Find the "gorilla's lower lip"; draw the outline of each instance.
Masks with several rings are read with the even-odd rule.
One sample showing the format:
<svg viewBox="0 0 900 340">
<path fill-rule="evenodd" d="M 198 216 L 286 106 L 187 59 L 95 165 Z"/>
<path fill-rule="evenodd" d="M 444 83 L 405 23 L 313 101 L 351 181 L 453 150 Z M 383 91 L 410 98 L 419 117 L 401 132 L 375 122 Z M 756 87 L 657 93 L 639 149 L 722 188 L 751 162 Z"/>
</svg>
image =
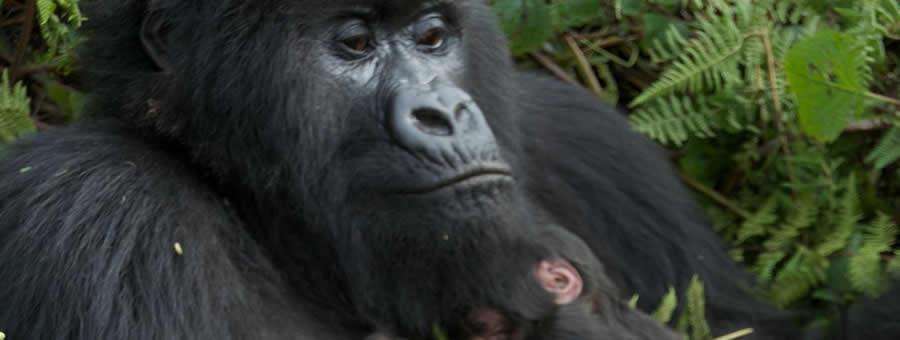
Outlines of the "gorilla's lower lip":
<svg viewBox="0 0 900 340">
<path fill-rule="evenodd" d="M 405 191 L 403 194 L 417 195 L 433 193 L 447 188 L 460 186 L 478 182 L 483 182 L 490 183 L 502 181 L 512 181 L 513 177 L 512 173 L 509 169 L 503 168 L 483 168 L 461 173 L 455 176 L 448 178 L 428 187 Z"/>
</svg>

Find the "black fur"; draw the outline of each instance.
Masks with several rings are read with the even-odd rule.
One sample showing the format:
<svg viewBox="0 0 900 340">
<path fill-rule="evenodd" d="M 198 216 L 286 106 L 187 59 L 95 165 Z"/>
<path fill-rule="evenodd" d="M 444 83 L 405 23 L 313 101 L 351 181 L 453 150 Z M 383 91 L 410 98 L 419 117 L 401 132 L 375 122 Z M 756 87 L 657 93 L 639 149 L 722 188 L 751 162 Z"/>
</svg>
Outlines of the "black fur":
<svg viewBox="0 0 900 340">
<path fill-rule="evenodd" d="M 900 338 L 900 281 L 896 281 L 892 289 L 878 298 L 867 298 L 850 308 L 847 319 L 847 325 L 841 329 L 848 334 L 835 334 L 832 338 L 836 339 L 863 340 L 891 340 Z"/>
<path fill-rule="evenodd" d="M 651 310 L 671 285 L 682 291 L 695 273 L 705 282 L 710 320 L 716 334 L 754 326 L 753 339 L 796 339 L 790 320 L 752 298 L 748 277 L 732 262 L 657 147 L 631 130 L 621 115 L 585 92 L 546 78 L 515 71 L 491 12 L 480 0 L 443 1 L 442 11 L 461 28 L 457 72 L 449 72 L 450 80 L 474 98 L 492 129 L 497 146 L 460 153 L 472 162 L 507 162 L 512 169 L 517 185 L 448 194 L 441 199 L 412 200 L 380 195 L 376 187 L 402 186 L 410 177 L 400 173 L 426 173 L 461 160 L 424 160 L 397 147 L 380 122 L 391 89 L 363 96 L 329 73 L 335 61 L 320 47 L 338 10 L 372 8 L 387 26 L 410 19 L 421 0 L 259 0 L 253 1 L 83 0 L 88 21 L 84 60 L 94 94 L 87 119 L 76 125 L 30 136 L 10 148 L 0 168 L 0 330 L 17 339 L 361 339 L 380 326 L 408 336 L 425 336 L 435 322 L 453 324 L 463 311 L 481 303 L 527 314 L 530 302 L 504 299 L 505 278 L 520 274 L 517 267 L 487 270 L 486 260 L 507 255 L 524 236 L 547 225 L 563 225 L 589 244 L 624 298 L 640 293 L 640 308 Z M 648 338 L 653 324 L 627 312 L 618 322 L 614 309 L 605 309 L 592 327 L 579 322 L 589 317 L 575 305 L 560 309 L 553 338 L 581 326 L 596 337 Z M 162 17 L 166 49 L 149 57 L 139 37 L 144 16 Z M 172 249 L 177 241 L 184 248 L 181 256 Z"/>
</svg>

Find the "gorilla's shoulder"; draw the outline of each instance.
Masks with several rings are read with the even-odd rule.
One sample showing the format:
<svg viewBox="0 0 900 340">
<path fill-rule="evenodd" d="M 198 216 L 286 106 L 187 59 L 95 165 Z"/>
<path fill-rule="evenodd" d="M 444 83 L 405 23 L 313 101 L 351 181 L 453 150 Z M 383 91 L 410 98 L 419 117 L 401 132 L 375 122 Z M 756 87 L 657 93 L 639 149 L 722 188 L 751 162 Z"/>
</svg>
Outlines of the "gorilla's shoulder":
<svg viewBox="0 0 900 340">
<path fill-rule="evenodd" d="M 13 228 L 30 228 L 35 231 L 44 227 L 43 233 L 66 232 L 64 227 L 81 228 L 114 227 L 164 221 L 182 206 L 215 199 L 206 185 L 188 167 L 186 163 L 164 145 L 152 145 L 126 130 L 119 130 L 107 124 L 79 125 L 49 130 L 23 139 L 0 153 L 0 240 Z"/>
<path fill-rule="evenodd" d="M 164 152 L 167 146 L 150 144 L 122 129 L 79 125 L 41 132 L 21 140 L 6 150 L 0 163 L 0 275 L 5 283 L 0 286 L 0 320 L 6 332 L 30 339 L 82 338 L 87 339 L 178 338 L 230 339 L 227 327 L 197 327 L 227 319 L 212 301 L 223 304 L 233 303 L 221 291 L 238 289 L 237 284 L 216 290 L 206 285 L 213 276 L 240 277 L 227 252 L 231 239 L 242 237 L 240 225 L 227 203 L 204 185 L 173 152 Z M 188 304 L 182 302 L 193 298 L 201 302 Z M 251 248 L 248 258 L 256 254 Z"/>
</svg>

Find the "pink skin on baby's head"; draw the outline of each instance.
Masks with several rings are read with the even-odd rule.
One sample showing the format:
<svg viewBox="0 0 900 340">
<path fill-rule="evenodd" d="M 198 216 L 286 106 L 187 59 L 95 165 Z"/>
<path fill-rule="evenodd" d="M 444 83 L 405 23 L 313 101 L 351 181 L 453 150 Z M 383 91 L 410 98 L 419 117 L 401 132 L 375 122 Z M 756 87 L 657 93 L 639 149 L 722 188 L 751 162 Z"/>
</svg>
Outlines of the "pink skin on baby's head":
<svg viewBox="0 0 900 340">
<path fill-rule="evenodd" d="M 553 259 L 555 260 L 542 261 L 538 264 L 535 272 L 535 276 L 543 288 L 555 296 L 554 302 L 558 305 L 567 305 L 577 300 L 581 295 L 584 288 L 584 284 L 581 276 L 575 267 L 567 261 L 562 259 Z"/>
</svg>

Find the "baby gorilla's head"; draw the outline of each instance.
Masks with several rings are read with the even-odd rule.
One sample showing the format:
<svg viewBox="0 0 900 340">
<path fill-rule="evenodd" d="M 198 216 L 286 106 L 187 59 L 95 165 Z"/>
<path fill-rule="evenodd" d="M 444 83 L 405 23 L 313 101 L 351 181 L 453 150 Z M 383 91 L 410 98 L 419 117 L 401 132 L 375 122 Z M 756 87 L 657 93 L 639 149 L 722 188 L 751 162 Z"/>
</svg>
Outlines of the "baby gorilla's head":
<svg viewBox="0 0 900 340">
<path fill-rule="evenodd" d="M 568 305 L 577 302 L 582 296 L 585 286 L 582 276 L 573 264 L 562 258 L 554 258 L 541 261 L 535 266 L 533 277 L 543 289 L 552 295 L 554 303 L 558 306 Z M 514 327 L 508 317 L 498 310 L 489 308 L 478 308 L 469 315 L 470 332 L 472 336 L 468 340 L 518 340 L 525 339 L 527 331 L 524 327 Z M 590 299 L 583 299 L 581 301 L 590 304 Z"/>
</svg>

